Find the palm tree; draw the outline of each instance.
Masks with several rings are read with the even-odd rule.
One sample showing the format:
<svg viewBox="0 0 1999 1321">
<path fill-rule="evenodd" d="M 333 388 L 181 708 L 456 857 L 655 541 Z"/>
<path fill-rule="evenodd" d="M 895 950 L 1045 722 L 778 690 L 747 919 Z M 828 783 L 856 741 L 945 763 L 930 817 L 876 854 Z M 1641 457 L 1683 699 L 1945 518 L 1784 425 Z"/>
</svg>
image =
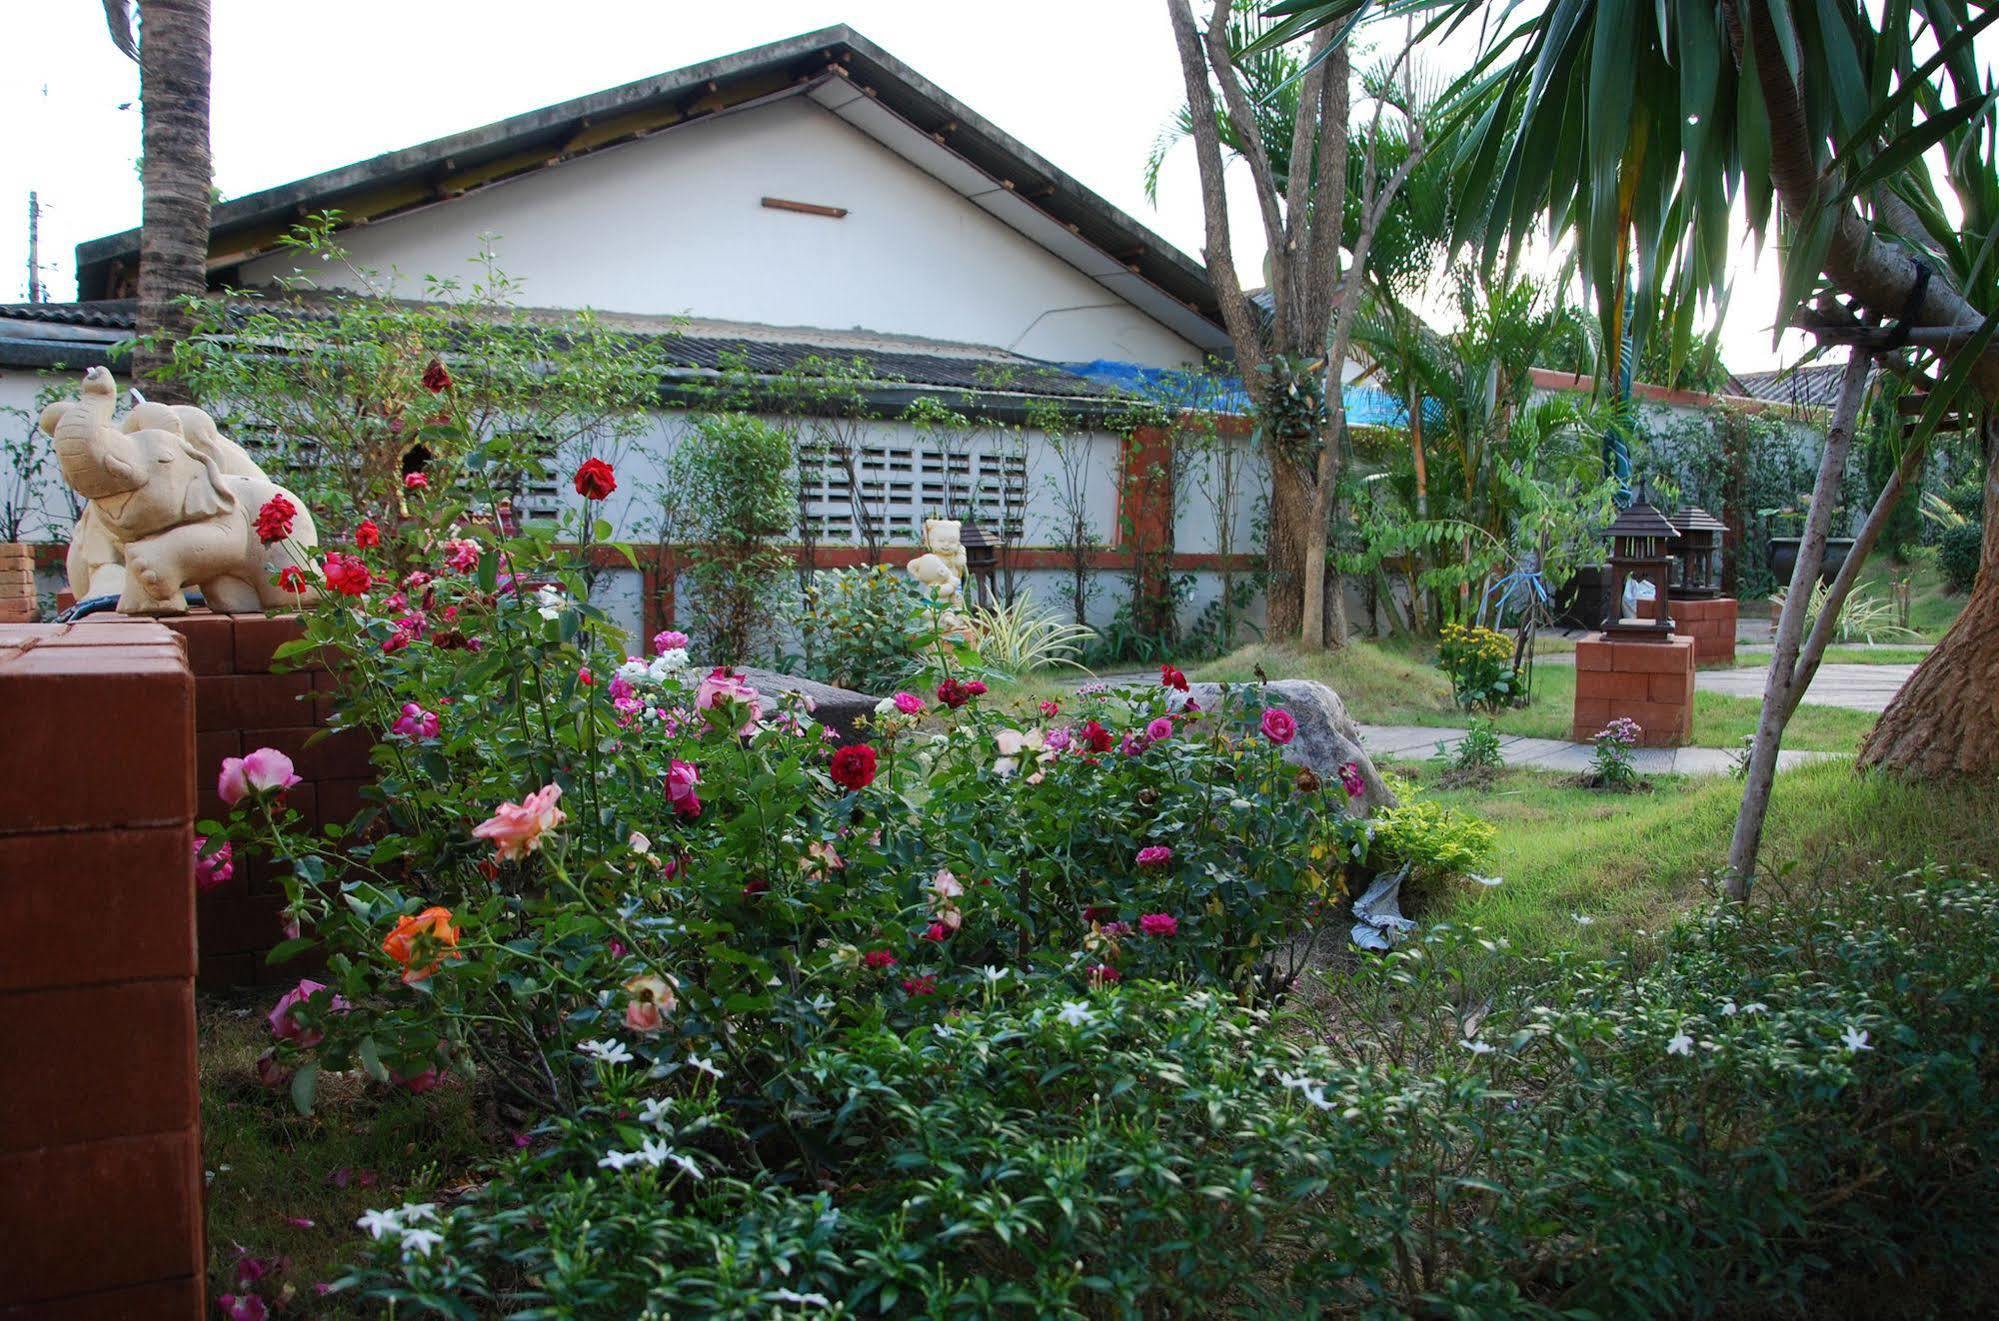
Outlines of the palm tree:
<svg viewBox="0 0 1999 1321">
<path fill-rule="evenodd" d="M 118 48 L 140 64 L 142 109 L 142 215 L 134 376 L 143 381 L 149 396 L 165 402 L 187 402 L 186 390 L 159 371 L 170 356 L 171 342 L 184 328 L 181 300 L 205 294 L 212 183 L 209 118 L 211 77 L 209 0 L 143 0 L 138 40 L 134 38 L 132 0 L 103 0 L 111 36 Z"/>
</svg>

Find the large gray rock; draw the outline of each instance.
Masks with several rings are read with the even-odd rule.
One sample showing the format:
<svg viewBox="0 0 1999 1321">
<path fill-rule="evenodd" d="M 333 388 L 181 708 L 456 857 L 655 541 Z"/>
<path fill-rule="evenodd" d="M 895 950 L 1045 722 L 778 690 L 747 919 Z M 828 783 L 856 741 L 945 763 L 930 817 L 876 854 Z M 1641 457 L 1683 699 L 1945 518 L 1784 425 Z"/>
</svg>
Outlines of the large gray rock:
<svg viewBox="0 0 1999 1321">
<path fill-rule="evenodd" d="M 1250 683 L 1230 685 L 1239 708 L 1249 711 L 1253 721 L 1266 706 L 1285 709 L 1297 722 L 1297 736 L 1282 750 L 1286 761 L 1310 769 L 1330 785 L 1342 766 L 1350 762 L 1357 765 L 1366 788 L 1360 802 L 1368 812 L 1397 803 L 1393 794 L 1383 782 L 1361 742 L 1360 733 L 1337 693 L 1323 683 L 1306 680 L 1277 680 L 1262 684 Z M 1194 683 L 1187 695 L 1205 710 L 1220 710 L 1223 705 L 1223 684 Z"/>
<path fill-rule="evenodd" d="M 758 668 L 746 668 L 739 671 L 760 694 L 760 713 L 767 715 L 776 709 L 778 695 L 790 692 L 802 693 L 809 701 L 814 717 L 821 723 L 833 729 L 842 741 L 852 741 L 862 736 L 856 725 L 861 717 L 872 715 L 879 698 L 807 679 Z"/>
</svg>

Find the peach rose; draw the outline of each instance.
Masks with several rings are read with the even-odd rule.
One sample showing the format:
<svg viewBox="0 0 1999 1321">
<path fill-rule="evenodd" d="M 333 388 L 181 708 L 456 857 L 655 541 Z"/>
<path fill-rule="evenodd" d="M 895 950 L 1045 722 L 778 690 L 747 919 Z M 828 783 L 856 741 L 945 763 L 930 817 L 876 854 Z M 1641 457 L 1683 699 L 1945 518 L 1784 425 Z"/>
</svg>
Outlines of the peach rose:
<svg viewBox="0 0 1999 1321">
<path fill-rule="evenodd" d="M 233 806 L 246 796 L 284 790 L 300 782 L 290 758 L 277 750 L 266 747 L 255 750 L 244 758 L 225 758 L 222 763 L 217 786 L 218 794 L 226 804 Z"/>
<path fill-rule="evenodd" d="M 519 804 L 503 803 L 496 807 L 491 817 L 473 828 L 472 833 L 475 837 L 492 840 L 496 846 L 498 860 L 519 859 L 538 849 L 542 834 L 567 820 L 557 804 L 562 792 L 560 785 L 550 784 L 530 794 Z"/>
<path fill-rule="evenodd" d="M 438 970 L 444 958 L 461 958 L 454 948 L 459 942 L 460 932 L 451 922 L 451 910 L 440 906 L 432 906 L 415 915 L 402 917 L 382 944 L 383 951 L 405 968 L 401 978 L 406 985 L 423 980 Z"/>
<path fill-rule="evenodd" d="M 658 1032 L 664 1025 L 665 1017 L 673 1012 L 677 1004 L 674 986 L 671 979 L 653 975 L 639 975 L 624 983 L 624 988 L 630 997 L 625 1009 L 624 1020 L 626 1027 L 635 1032 L 648 1035 Z"/>
</svg>

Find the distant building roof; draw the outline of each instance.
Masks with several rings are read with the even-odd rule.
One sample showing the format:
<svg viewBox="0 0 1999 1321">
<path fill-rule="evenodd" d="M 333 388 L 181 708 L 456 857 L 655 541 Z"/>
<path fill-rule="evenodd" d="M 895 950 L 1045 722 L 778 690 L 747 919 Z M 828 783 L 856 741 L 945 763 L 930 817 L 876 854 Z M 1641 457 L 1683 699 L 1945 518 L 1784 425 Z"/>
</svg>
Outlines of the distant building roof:
<svg viewBox="0 0 1999 1321">
<path fill-rule="evenodd" d="M 1833 408 L 1836 404 L 1845 364 L 1835 363 L 1812 363 L 1767 371 L 1731 373 L 1730 384 L 1732 393 L 1766 402 L 1801 408 Z"/>
<path fill-rule="evenodd" d="M 1203 266 L 854 30 L 840 24 L 637 81 L 237 198 L 213 208 L 208 265 L 211 285 L 226 281 L 245 262 L 272 251 L 303 217 L 337 208 L 342 226 L 450 202 L 472 191 L 733 110 L 798 95 L 813 101 L 1201 348 L 1213 350 L 1228 346 L 1217 303 Z M 78 297 L 99 300 L 133 292 L 140 231 L 133 229 L 78 245 Z"/>
</svg>

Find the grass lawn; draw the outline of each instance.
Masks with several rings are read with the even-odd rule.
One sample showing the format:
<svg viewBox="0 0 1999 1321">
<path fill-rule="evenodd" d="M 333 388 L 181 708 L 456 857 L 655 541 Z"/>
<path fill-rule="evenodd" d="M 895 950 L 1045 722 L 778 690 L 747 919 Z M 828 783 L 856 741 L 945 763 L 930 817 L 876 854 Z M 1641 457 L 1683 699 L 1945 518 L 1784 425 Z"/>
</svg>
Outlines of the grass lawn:
<svg viewBox="0 0 1999 1321">
<path fill-rule="evenodd" d="M 1511 769 L 1489 789 L 1430 790 L 1434 800 L 1477 813 L 1498 826 L 1494 871 L 1504 883 L 1488 888 L 1462 880 L 1435 894 L 1415 897 L 1408 910 L 1423 920 L 1476 923 L 1531 954 L 1569 948 L 1593 955 L 1607 953 L 1638 932 L 1660 930 L 1703 894 L 1702 878 L 1722 867 L 1740 797 L 1741 783 L 1731 778 L 1658 777 L 1649 792 L 1617 795 L 1582 789 L 1569 777 Z M 1807 889 L 1814 883 L 1840 883 L 1938 861 L 1999 870 L 1999 795 L 1990 783 L 1914 784 L 1856 771 L 1842 760 L 1805 767 L 1778 776 L 1763 848 L 1765 863 L 1792 869 L 1762 889 Z M 1432 767 L 1397 767 L 1420 781 L 1437 778 Z"/>
<path fill-rule="evenodd" d="M 1968 599 L 1967 594 L 1946 591 L 1940 574 L 1932 564 L 1895 564 L 1884 556 L 1871 557 L 1855 590 L 1885 601 L 1893 600 L 1892 581 L 1905 577 L 1910 579 L 1910 626 L 1916 635 L 1915 641 L 1933 643 L 1939 640 L 1961 612 Z"/>
<path fill-rule="evenodd" d="M 1271 678 L 1320 679 L 1339 693 L 1357 722 L 1462 728 L 1470 717 L 1453 705 L 1447 680 L 1424 656 L 1406 645 L 1358 640 L 1338 653 L 1304 654 L 1266 645 L 1252 646 L 1197 668 L 1190 676 L 1202 680 L 1250 681 L 1259 664 Z M 1574 702 L 1575 672 L 1571 665 L 1537 665 L 1531 705 L 1495 713 L 1495 722 L 1501 733 L 1533 737 L 1568 739 Z M 1850 753 L 1874 722 L 1874 715 L 1840 708 L 1802 705 L 1785 734 L 1786 748 Z M 1694 741 L 1698 746 L 1734 749 L 1753 732 L 1761 709 L 1757 700 L 1699 691 L 1695 702 Z"/>
<path fill-rule="evenodd" d="M 298 1291 L 301 1316 L 367 1315 L 357 1305 L 315 1295 L 314 1284 L 338 1278 L 355 1245 L 355 1222 L 364 1210 L 432 1199 L 436 1189 L 457 1186 L 480 1159 L 499 1151 L 504 1135 L 481 1136 L 465 1086 L 455 1083 L 418 1097 L 365 1081 L 365 1075 L 322 1076 L 313 1115 L 298 1115 L 286 1089 L 266 1090 L 256 1080 L 256 1059 L 271 1041 L 265 1014 L 278 993 L 274 988 L 247 1000 L 203 999 L 198 1021 L 203 1163 L 208 1178 L 207 1241 L 211 1296 L 232 1291 L 233 1265 L 242 1252 L 259 1259 L 285 1259 L 283 1271 L 261 1290 L 268 1299 L 287 1283 Z"/>
<path fill-rule="evenodd" d="M 1927 645 L 1912 645 L 1848 646 L 1828 646 L 1822 664 L 1889 665 L 1920 664 L 1931 650 Z M 1739 652 L 1733 668 L 1766 668 L 1770 660 L 1770 651 L 1756 652 Z"/>
</svg>

